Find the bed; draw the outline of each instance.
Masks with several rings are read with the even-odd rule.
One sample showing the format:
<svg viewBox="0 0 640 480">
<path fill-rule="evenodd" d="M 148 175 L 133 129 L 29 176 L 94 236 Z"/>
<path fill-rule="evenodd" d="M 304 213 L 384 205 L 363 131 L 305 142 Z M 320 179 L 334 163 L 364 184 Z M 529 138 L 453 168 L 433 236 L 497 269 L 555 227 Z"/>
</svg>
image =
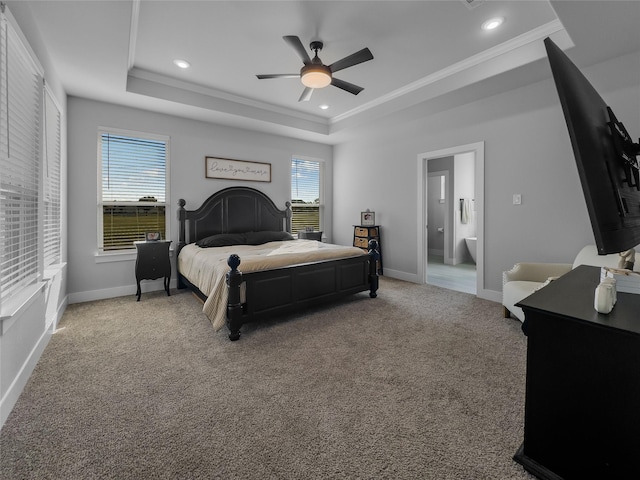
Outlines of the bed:
<svg viewBox="0 0 640 480">
<path fill-rule="evenodd" d="M 375 240 L 371 240 L 368 253 L 358 248 L 327 244 L 311 240 L 291 240 L 291 205 L 288 201 L 284 210 L 278 209 L 273 201 L 262 192 L 248 187 L 229 187 L 213 194 L 196 210 L 187 210 L 184 198 L 178 201 L 179 239 L 177 249 L 177 265 L 178 288 L 188 288 L 204 301 L 203 311 L 211 321 L 215 330 L 227 325 L 230 340 L 234 341 L 240 339 L 240 329 L 245 323 L 291 312 L 368 290 L 371 298 L 376 298 L 379 281 L 377 267 L 379 256 Z"/>
</svg>

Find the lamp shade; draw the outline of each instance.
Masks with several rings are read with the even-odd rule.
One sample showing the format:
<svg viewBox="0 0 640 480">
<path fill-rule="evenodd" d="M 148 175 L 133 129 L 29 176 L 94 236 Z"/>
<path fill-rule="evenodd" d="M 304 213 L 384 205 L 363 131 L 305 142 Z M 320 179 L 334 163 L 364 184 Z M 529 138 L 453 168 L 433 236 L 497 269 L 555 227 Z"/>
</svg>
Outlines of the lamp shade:
<svg viewBox="0 0 640 480">
<path fill-rule="evenodd" d="M 311 64 L 303 67 L 301 71 L 301 80 L 304 86 L 311 88 L 322 88 L 327 86 L 332 82 L 331 72 L 328 66 L 320 64 Z"/>
</svg>

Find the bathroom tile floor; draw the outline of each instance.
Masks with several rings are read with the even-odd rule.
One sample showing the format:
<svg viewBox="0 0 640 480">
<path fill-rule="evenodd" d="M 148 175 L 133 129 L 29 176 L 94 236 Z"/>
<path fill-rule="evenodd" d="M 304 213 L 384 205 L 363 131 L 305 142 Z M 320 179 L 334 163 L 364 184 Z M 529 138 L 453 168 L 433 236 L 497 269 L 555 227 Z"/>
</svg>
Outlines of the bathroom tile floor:
<svg viewBox="0 0 640 480">
<path fill-rule="evenodd" d="M 427 269 L 427 283 L 433 285 L 457 291 L 473 294 L 477 294 L 476 279 L 476 265 L 472 263 L 464 263 L 456 265 L 448 265 L 443 263 L 443 256 L 429 255 Z"/>
</svg>

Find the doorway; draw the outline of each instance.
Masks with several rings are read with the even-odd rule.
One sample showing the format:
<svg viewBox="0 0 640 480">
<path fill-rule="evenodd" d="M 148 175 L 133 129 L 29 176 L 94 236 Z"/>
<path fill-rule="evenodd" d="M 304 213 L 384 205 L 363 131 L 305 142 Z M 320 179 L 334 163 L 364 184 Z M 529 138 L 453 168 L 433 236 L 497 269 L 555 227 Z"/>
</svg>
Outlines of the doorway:
<svg viewBox="0 0 640 480">
<path fill-rule="evenodd" d="M 464 153 L 464 159 L 453 156 L 427 160 L 427 184 L 426 199 L 427 221 L 427 248 L 426 283 L 437 286 L 476 295 L 477 288 L 475 259 L 471 257 L 464 238 L 476 236 L 475 221 L 471 208 L 465 219 L 465 223 L 459 225 L 462 211 L 461 202 L 453 201 L 462 195 L 472 204 L 474 196 L 474 173 L 473 156 Z"/>
<path fill-rule="evenodd" d="M 418 155 L 418 253 L 417 251 L 419 283 L 429 283 L 456 290 L 475 294 L 484 298 L 484 224 L 483 212 L 484 198 L 484 141 L 425 153 Z M 475 242 L 475 263 L 472 261 L 467 243 L 474 244 L 464 238 L 477 238 Z M 446 212 L 444 220 L 433 214 L 433 202 Z M 456 166 L 458 166 L 458 177 L 456 177 Z M 442 172 L 448 172 L 447 177 Z"/>
</svg>

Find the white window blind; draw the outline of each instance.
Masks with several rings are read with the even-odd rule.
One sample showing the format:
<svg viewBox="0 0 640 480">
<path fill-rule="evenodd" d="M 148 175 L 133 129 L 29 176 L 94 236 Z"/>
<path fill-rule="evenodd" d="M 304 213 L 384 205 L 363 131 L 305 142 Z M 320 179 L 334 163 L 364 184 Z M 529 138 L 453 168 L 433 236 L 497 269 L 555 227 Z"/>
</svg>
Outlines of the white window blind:
<svg viewBox="0 0 640 480">
<path fill-rule="evenodd" d="M 44 117 L 44 127 L 45 131 L 43 180 L 44 200 L 44 267 L 60 263 L 61 259 L 60 249 L 61 241 L 61 214 L 60 191 L 61 133 L 61 114 L 49 91 L 45 88 Z"/>
<path fill-rule="evenodd" d="M 168 159 L 168 138 L 138 135 L 134 136 L 111 132 L 101 132 L 99 136 L 101 168 L 100 172 L 99 223 L 102 227 L 100 232 L 99 247 L 102 251 L 132 249 L 134 241 L 145 240 L 145 232 L 160 232 L 163 239 L 166 238 L 167 225 L 166 214 L 167 167 Z"/>
<path fill-rule="evenodd" d="M 321 230 L 322 219 L 321 218 L 323 201 L 321 191 L 322 162 L 314 160 L 292 158 L 291 167 L 292 229 L 292 233 L 296 233 L 300 230 L 304 230 L 307 227 L 312 227 L 316 230 Z"/>
<path fill-rule="evenodd" d="M 42 77 L 28 50 L 23 44 L 17 32 L 2 13 L 0 17 L 0 303 L 24 287 L 38 280 L 38 236 L 39 174 L 42 92 Z"/>
</svg>

